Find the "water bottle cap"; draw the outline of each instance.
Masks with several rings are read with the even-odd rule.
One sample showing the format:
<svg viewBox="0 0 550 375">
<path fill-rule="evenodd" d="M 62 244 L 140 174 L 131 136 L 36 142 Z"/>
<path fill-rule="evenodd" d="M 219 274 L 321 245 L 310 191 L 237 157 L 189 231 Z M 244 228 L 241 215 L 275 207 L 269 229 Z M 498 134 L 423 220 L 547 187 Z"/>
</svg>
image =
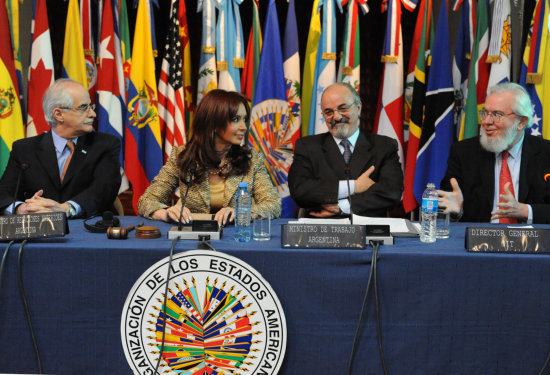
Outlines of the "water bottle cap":
<svg viewBox="0 0 550 375">
<path fill-rule="evenodd" d="M 239 188 L 247 188 L 248 185 L 247 182 L 240 182 L 238 185 Z"/>
</svg>

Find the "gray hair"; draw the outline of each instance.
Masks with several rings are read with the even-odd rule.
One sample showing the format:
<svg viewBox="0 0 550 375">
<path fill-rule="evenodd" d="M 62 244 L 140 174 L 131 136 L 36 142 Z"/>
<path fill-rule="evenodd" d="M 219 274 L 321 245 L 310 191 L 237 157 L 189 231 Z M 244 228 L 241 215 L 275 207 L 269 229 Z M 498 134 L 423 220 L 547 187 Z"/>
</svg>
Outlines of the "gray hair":
<svg viewBox="0 0 550 375">
<path fill-rule="evenodd" d="M 74 101 L 71 95 L 65 90 L 67 85 L 72 84 L 80 84 L 72 79 L 63 78 L 55 81 L 46 91 L 42 99 L 42 106 L 46 122 L 51 126 L 56 126 L 56 121 L 53 115 L 54 108 L 72 108 L 74 104 Z"/>
<path fill-rule="evenodd" d="M 323 90 L 323 94 L 324 96 L 324 92 L 329 88 L 334 86 L 338 86 L 345 87 L 352 95 L 354 101 L 353 102 L 354 105 L 358 105 L 362 103 L 361 99 L 357 92 L 353 86 L 347 82 L 337 82 L 330 85 Z"/>
<path fill-rule="evenodd" d="M 512 109 L 513 113 L 519 116 L 527 118 L 526 128 L 530 128 L 532 125 L 532 120 L 534 115 L 534 111 L 530 97 L 528 93 L 525 88 L 518 84 L 511 82 L 507 82 L 498 84 L 488 89 L 488 95 L 505 92 L 509 92 L 513 94 L 515 99 Z"/>
</svg>

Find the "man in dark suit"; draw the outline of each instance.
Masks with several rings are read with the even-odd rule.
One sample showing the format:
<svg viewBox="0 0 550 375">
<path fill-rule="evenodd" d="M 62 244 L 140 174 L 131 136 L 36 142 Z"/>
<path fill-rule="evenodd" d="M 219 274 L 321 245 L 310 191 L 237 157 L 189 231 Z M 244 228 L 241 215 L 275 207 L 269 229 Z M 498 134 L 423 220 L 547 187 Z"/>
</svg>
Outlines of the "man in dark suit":
<svg viewBox="0 0 550 375">
<path fill-rule="evenodd" d="M 313 217 L 328 217 L 350 213 L 350 203 L 352 213 L 364 216 L 383 216 L 400 201 L 403 189 L 403 174 L 399 160 L 397 142 L 389 137 L 364 133 L 359 130 L 361 106 L 361 101 L 353 87 L 345 83 L 336 83 L 326 88 L 322 95 L 321 106 L 329 132 L 302 138 L 296 142 L 293 162 L 289 171 L 288 184 L 292 198 Z M 350 179 L 350 192 L 348 193 L 347 177 Z"/>
<path fill-rule="evenodd" d="M 550 142 L 524 133 L 525 128 L 531 127 L 534 112 L 528 93 L 519 84 L 507 83 L 491 87 L 484 108 L 480 112 L 481 120 L 480 136 L 456 143 L 451 148 L 446 174 L 441 183 L 439 204 L 459 220 L 470 222 L 512 223 L 516 222 L 539 223 L 550 223 Z"/>
<path fill-rule="evenodd" d="M 42 104 L 46 120 L 52 127 L 51 131 L 39 135 L 14 142 L 7 166 L 0 182 L 0 212 L 17 214 L 51 212 L 65 212 L 70 217 L 85 217 L 97 214 L 112 207 L 121 182 L 119 157 L 120 149 L 120 141 L 115 136 L 95 132 L 92 125 L 96 115 L 87 90 L 77 82 L 65 78 L 55 82 L 44 94 Z M 14 206 L 14 196 L 19 177 L 21 181 Z"/>
</svg>

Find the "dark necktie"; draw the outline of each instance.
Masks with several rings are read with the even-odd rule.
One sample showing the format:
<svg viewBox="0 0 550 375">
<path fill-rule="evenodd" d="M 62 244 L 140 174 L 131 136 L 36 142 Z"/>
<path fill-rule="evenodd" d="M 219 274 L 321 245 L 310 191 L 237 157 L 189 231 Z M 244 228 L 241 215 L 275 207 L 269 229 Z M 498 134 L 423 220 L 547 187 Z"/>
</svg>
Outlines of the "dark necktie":
<svg viewBox="0 0 550 375">
<path fill-rule="evenodd" d="M 502 160 L 500 173 L 499 180 L 499 194 L 502 195 L 506 193 L 504 187 L 506 183 L 510 183 L 509 188 L 510 192 L 515 196 L 515 194 L 511 175 L 507 161 L 507 159 L 509 156 L 509 151 L 502 151 Z M 507 218 L 500 218 L 499 221 L 501 223 L 517 223 L 517 219 Z"/>
<path fill-rule="evenodd" d="M 70 151 L 70 153 L 66 160 L 61 176 L 61 182 L 63 182 L 64 177 L 68 168 L 70 162 L 74 152 L 74 148 L 75 146 L 73 141 L 68 141 L 66 144 Z"/>
<path fill-rule="evenodd" d="M 346 166 L 349 166 L 352 154 L 350 146 L 350 143 L 348 139 L 344 139 L 339 143 L 343 146 L 344 150 L 343 156 L 345 161 Z"/>
</svg>

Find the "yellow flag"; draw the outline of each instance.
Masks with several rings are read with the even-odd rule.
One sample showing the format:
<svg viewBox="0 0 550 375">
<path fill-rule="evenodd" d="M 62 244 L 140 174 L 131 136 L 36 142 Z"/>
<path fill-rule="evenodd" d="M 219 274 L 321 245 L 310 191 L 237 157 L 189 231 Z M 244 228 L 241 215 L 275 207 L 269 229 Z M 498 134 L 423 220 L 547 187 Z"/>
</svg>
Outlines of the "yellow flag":
<svg viewBox="0 0 550 375">
<path fill-rule="evenodd" d="M 63 56 L 63 62 L 62 77 L 72 79 L 80 83 L 85 87 L 88 88 L 88 83 L 86 71 L 85 56 L 84 51 L 82 34 L 79 13 L 79 8 L 77 0 L 69 0 L 68 12 L 67 14 L 64 45 Z"/>
</svg>

